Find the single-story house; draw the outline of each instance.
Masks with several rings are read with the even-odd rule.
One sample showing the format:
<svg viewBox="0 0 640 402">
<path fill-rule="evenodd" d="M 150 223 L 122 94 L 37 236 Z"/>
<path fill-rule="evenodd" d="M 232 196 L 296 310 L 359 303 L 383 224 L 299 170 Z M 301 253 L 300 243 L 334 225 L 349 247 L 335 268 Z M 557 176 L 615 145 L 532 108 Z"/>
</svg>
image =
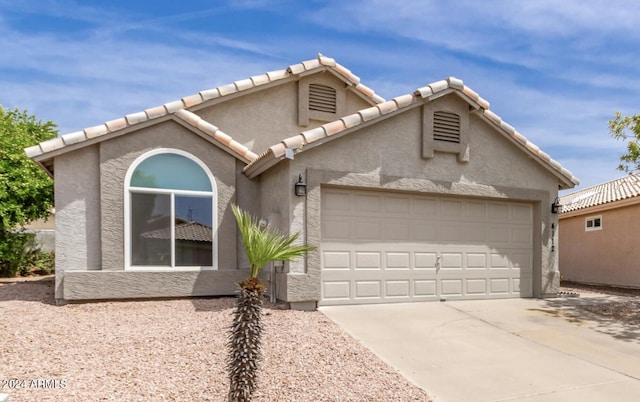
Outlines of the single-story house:
<svg viewBox="0 0 640 402">
<path fill-rule="evenodd" d="M 236 284 L 247 276 L 248 266 L 231 208 L 233 202 L 284 233 L 301 232 L 300 240 L 318 248 L 296 262 L 274 264 L 270 290 L 293 308 L 312 309 L 319 305 L 398 302 L 455 299 L 542 297 L 558 292 L 559 282 L 555 245 L 557 218 L 550 210 L 559 190 L 572 188 L 579 182 L 573 175 L 490 110 L 489 103 L 457 78 L 443 79 L 387 101 L 378 96 L 353 73 L 330 57 L 319 55 L 315 59 L 231 83 L 38 144 L 26 149 L 26 153 L 55 179 L 56 213 L 56 297 L 59 302 L 92 299 L 171 297 L 235 294 Z M 182 224 L 192 222 L 209 235 L 197 237 L 208 244 L 198 244 L 198 257 L 188 258 L 180 250 Z"/>
<path fill-rule="evenodd" d="M 640 174 L 634 174 L 606 182 L 601 184 L 563 195 L 559 200 L 562 205 L 562 212 L 559 216 L 562 241 L 560 245 L 560 271 L 565 280 L 580 283 L 640 288 L 640 244 L 639 239 L 640 217 Z"/>
</svg>

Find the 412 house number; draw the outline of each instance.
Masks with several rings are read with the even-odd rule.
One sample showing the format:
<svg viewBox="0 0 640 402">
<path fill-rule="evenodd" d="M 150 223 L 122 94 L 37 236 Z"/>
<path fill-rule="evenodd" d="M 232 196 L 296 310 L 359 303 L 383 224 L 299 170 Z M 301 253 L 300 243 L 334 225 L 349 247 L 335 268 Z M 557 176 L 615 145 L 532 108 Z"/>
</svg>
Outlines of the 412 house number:
<svg viewBox="0 0 640 402">
<path fill-rule="evenodd" d="M 2 379 L 1 388 L 16 389 L 47 389 L 66 388 L 67 384 L 66 380 L 62 379 Z"/>
</svg>

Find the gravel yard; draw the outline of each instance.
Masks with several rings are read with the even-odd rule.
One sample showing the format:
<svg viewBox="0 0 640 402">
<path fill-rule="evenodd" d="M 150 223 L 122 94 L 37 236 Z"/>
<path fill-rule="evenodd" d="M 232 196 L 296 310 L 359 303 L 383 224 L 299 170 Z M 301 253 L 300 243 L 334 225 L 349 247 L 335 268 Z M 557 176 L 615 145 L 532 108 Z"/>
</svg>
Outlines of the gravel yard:
<svg viewBox="0 0 640 402">
<path fill-rule="evenodd" d="M 234 298 L 211 298 L 71 304 L 60 307 L 53 306 L 52 281 L 35 281 L 26 283 L 0 284 L 0 394 L 9 393 L 11 402 L 28 401 L 225 401 L 228 384 L 225 366 L 227 328 L 230 324 Z M 264 311 L 265 330 L 259 388 L 255 396 L 255 401 L 426 401 L 427 397 L 424 391 L 414 386 L 320 313 L 285 310 L 266 303 Z"/>
</svg>

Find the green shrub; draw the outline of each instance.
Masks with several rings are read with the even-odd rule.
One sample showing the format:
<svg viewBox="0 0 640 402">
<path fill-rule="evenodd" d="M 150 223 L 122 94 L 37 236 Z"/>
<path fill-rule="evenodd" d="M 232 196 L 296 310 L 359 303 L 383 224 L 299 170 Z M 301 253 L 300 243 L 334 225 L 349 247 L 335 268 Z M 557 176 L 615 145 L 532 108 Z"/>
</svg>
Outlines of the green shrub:
<svg viewBox="0 0 640 402">
<path fill-rule="evenodd" d="M 30 262 L 39 251 L 35 239 L 35 234 L 22 231 L 4 231 L 0 230 L 0 276 L 5 277 L 15 277 L 18 272 L 25 275 L 25 270 L 27 270 Z"/>
<path fill-rule="evenodd" d="M 51 274 L 55 272 L 55 256 L 54 252 L 48 252 L 38 251 L 32 255 L 32 259 L 29 262 L 28 268 L 28 273 L 33 273 L 39 275 L 46 275 Z"/>
</svg>

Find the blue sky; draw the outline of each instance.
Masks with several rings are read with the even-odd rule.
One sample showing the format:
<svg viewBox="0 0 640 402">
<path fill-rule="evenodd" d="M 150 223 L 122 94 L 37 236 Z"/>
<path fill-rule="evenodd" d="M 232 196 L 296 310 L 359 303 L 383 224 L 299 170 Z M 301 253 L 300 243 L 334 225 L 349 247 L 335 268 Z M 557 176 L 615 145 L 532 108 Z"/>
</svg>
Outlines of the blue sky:
<svg viewBox="0 0 640 402">
<path fill-rule="evenodd" d="M 625 144 L 616 141 L 608 134 L 608 122 L 617 110 L 625 114 L 640 113 L 640 4 L 633 0 L 439 1 L 388 0 L 291 1 L 263 0 L 225 1 L 140 1 L 0 0 L 0 104 L 4 107 L 26 109 L 40 119 L 56 122 L 62 135 L 208 89 L 313 58 L 320 52 L 333 58 L 359 76 L 363 82 L 387 100 L 448 76 L 456 76 L 490 102 L 492 110 L 582 180 L 579 189 L 624 175 L 615 169 Z"/>
</svg>

